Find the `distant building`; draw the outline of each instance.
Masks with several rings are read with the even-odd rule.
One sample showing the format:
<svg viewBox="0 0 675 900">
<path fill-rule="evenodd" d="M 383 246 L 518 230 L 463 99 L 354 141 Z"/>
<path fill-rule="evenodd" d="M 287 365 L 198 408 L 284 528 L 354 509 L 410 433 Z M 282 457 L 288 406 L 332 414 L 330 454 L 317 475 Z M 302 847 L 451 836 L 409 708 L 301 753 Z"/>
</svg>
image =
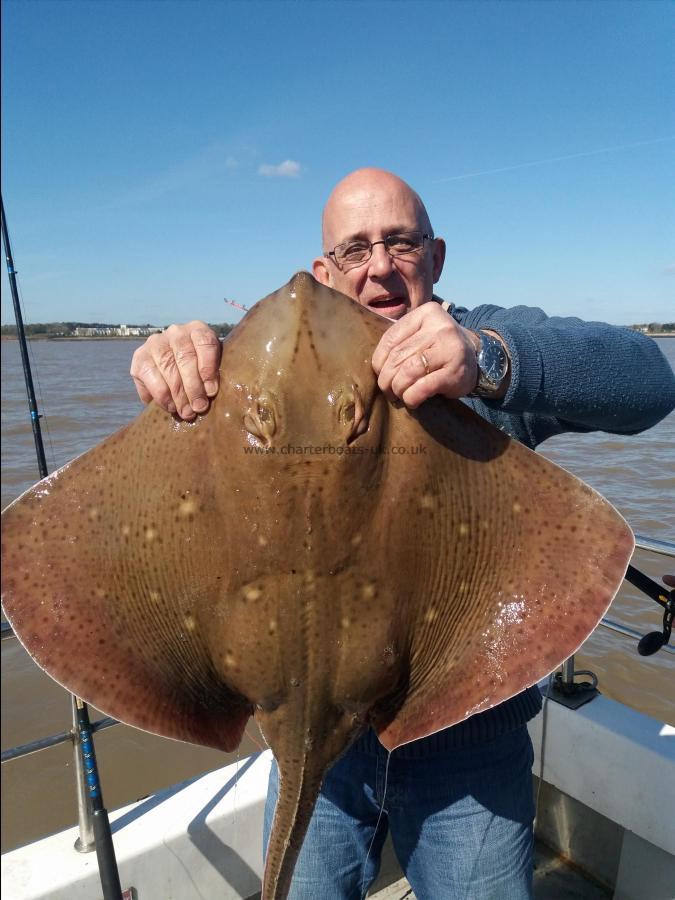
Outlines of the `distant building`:
<svg viewBox="0 0 675 900">
<path fill-rule="evenodd" d="M 162 327 L 147 325 L 139 326 L 122 324 L 118 326 L 111 325 L 91 326 L 79 326 L 75 328 L 73 334 L 79 337 L 111 337 L 115 336 L 124 337 L 145 337 L 155 333 L 159 333 L 163 331 Z"/>
<path fill-rule="evenodd" d="M 148 325 L 136 326 L 123 324 L 115 331 L 120 336 L 134 336 L 145 337 L 155 333 L 161 333 L 164 328 Z"/>
<path fill-rule="evenodd" d="M 87 337 L 114 336 L 119 330 L 113 326 L 79 326 L 74 329 L 74 335 L 77 336 Z"/>
</svg>

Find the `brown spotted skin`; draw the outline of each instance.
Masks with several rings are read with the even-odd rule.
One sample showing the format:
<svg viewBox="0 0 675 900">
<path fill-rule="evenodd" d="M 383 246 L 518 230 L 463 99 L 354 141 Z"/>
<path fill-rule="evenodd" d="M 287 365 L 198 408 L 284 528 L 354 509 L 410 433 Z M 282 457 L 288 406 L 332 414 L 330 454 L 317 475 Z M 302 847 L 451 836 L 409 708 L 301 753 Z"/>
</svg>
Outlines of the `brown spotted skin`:
<svg viewBox="0 0 675 900">
<path fill-rule="evenodd" d="M 8 618 L 36 662 L 71 691 L 127 723 L 166 736 L 228 750 L 237 746 L 248 718 L 254 712 L 280 765 L 281 789 L 269 848 L 263 892 L 264 900 L 281 900 L 287 893 L 297 855 L 325 772 L 369 722 L 389 749 L 422 737 L 505 700 L 545 675 L 577 648 L 600 620 L 620 584 L 634 545 L 628 526 L 606 501 L 577 479 L 503 435 L 458 402 L 430 400 L 414 414 L 389 406 L 377 390 L 370 355 L 388 323 L 301 272 L 288 285 L 256 305 L 225 343 L 220 391 L 209 414 L 191 424 L 179 423 L 152 405 L 129 426 L 23 495 L 3 513 L 3 601 Z"/>
</svg>

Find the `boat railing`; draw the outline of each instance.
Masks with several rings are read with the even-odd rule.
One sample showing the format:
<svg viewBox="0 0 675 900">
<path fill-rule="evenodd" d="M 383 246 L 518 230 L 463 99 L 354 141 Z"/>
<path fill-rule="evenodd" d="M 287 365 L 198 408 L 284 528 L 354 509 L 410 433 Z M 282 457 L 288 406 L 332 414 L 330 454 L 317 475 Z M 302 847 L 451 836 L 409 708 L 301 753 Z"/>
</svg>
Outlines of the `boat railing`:
<svg viewBox="0 0 675 900">
<path fill-rule="evenodd" d="M 556 701 L 574 709 L 578 708 L 593 699 L 598 694 L 596 674 L 588 670 L 576 670 L 574 654 L 563 663 L 559 672 L 552 676 L 549 684 L 548 695 L 553 697 Z M 656 539 L 635 534 L 635 548 L 674 558 L 675 554 L 675 543 Z M 645 638 L 639 631 L 607 617 L 602 617 L 600 625 L 618 634 L 634 639 L 638 642 L 639 652 L 644 654 L 641 645 Z M 657 648 L 669 654 L 675 654 L 675 648 L 668 643 L 663 643 Z M 578 682 L 574 679 L 581 676 L 589 677 L 590 681 Z M 662 597 L 658 602 L 663 603 Z"/>
<path fill-rule="evenodd" d="M 675 558 L 675 543 L 651 538 L 647 536 L 639 535 L 635 535 L 636 548 L 673 558 Z M 623 624 L 607 617 L 603 617 L 600 624 L 604 627 L 619 634 L 635 639 L 639 641 L 642 636 L 638 631 Z M 660 648 L 668 653 L 675 654 L 675 648 L 669 644 L 665 644 Z"/>
<path fill-rule="evenodd" d="M 86 798 L 86 782 L 82 762 L 75 698 L 71 698 L 73 702 L 73 724 L 71 729 L 45 737 L 2 751 L 1 762 L 5 763 L 60 744 L 73 742 L 78 800 L 79 835 L 74 847 L 81 852 L 89 852 L 95 848 L 93 825 Z M 574 655 L 562 664 L 561 670 L 556 677 L 558 699 L 570 706 L 577 707 L 591 699 L 597 692 L 597 680 L 594 674 L 586 670 L 574 671 Z M 636 548 L 675 558 L 675 543 L 635 534 Z M 616 633 L 639 641 L 642 636 L 638 631 L 614 620 L 604 617 L 599 624 Z M 91 723 L 92 734 L 121 723 L 114 718 L 105 717 Z M 2 622 L 2 639 L 14 637 L 14 633 L 9 623 Z M 675 654 L 675 647 L 665 643 L 660 649 L 670 654 Z M 577 683 L 574 678 L 582 675 L 591 677 L 591 682 Z"/>
</svg>

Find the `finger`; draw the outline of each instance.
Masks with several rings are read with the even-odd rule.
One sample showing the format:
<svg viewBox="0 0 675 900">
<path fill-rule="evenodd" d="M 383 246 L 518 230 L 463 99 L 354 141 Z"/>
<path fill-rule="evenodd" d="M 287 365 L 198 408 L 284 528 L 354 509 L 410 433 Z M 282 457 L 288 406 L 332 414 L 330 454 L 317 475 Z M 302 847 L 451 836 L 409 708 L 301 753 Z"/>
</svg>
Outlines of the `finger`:
<svg viewBox="0 0 675 900">
<path fill-rule="evenodd" d="M 172 345 L 162 342 L 153 355 L 153 359 L 157 372 L 166 385 L 170 393 L 172 402 L 178 415 L 182 418 L 188 420 L 193 419 L 196 414 L 190 403 L 188 396 L 184 388 L 183 379 L 176 357 L 176 351 Z M 146 380 L 146 384 L 150 390 L 159 392 L 161 388 L 159 382 Z M 145 375 L 146 379 L 152 379 L 153 375 L 152 371 L 147 371 Z"/>
<path fill-rule="evenodd" d="M 427 351 L 419 351 L 413 353 L 401 360 L 400 364 L 393 370 L 391 379 L 384 389 L 380 381 L 386 379 L 389 370 L 386 366 L 378 380 L 378 386 L 386 393 L 401 400 L 405 392 L 415 383 L 429 376 L 432 371 L 427 355 Z"/>
<path fill-rule="evenodd" d="M 376 374 L 379 374 L 393 350 L 418 332 L 420 327 L 421 321 L 417 314 L 420 310 L 413 310 L 389 328 L 383 335 L 373 353 L 372 364 Z"/>
<path fill-rule="evenodd" d="M 442 393 L 443 379 L 443 372 L 439 370 L 416 381 L 402 393 L 401 399 L 407 408 L 416 409 L 424 402 L 432 397 Z"/>
<path fill-rule="evenodd" d="M 191 330 L 191 338 L 197 354 L 197 363 L 198 371 L 208 397 L 214 397 L 217 393 L 219 385 L 219 368 L 222 351 L 222 346 L 217 336 L 210 328 L 200 327 Z"/>
<path fill-rule="evenodd" d="M 218 387 L 217 383 L 218 367 L 220 359 L 220 345 L 215 334 L 202 322 L 193 322 L 173 330 L 169 328 L 171 346 L 181 384 L 180 389 L 187 399 L 187 406 L 177 406 L 184 418 L 189 418 L 188 405 L 193 412 L 204 413 L 209 405 L 208 394 L 204 381 L 208 379 L 211 393 L 216 394 Z"/>
<path fill-rule="evenodd" d="M 133 376 L 131 372 L 133 381 L 139 397 L 142 403 L 146 405 L 151 402 L 153 398 L 151 394 L 146 388 L 143 382 L 139 379 Z"/>
<path fill-rule="evenodd" d="M 147 404 L 152 402 L 153 398 L 152 394 L 145 385 L 145 381 L 141 381 L 141 379 L 131 375 L 136 389 L 136 392 L 140 398 L 141 402 Z M 166 405 L 171 398 L 170 392 L 167 389 L 166 396 L 159 405 L 166 407 Z"/>
<path fill-rule="evenodd" d="M 182 405 L 176 405 L 176 400 L 167 379 L 166 372 L 156 366 L 153 359 L 148 359 L 135 371 L 131 373 L 138 395 L 144 403 L 148 403 L 152 400 L 168 412 L 174 413 L 185 405 L 187 398 L 182 398 Z"/>
<path fill-rule="evenodd" d="M 154 359 L 154 355 L 158 341 L 151 338 L 133 354 L 130 372 L 140 399 L 145 404 L 154 401 L 169 412 L 177 412 L 172 399 L 171 391 L 164 377 L 158 369 Z"/>
<path fill-rule="evenodd" d="M 671 587 L 675 587 L 675 574 L 663 575 L 662 579 L 664 583 Z"/>
<path fill-rule="evenodd" d="M 182 389 L 192 410 L 199 412 L 205 411 L 208 405 L 206 391 L 199 370 L 199 363 L 197 351 L 190 334 L 185 335 L 181 334 L 173 342 L 171 347 L 182 385 Z"/>
<path fill-rule="evenodd" d="M 406 358 L 396 372 L 389 386 L 389 394 L 398 398 L 411 408 L 415 408 L 431 396 L 441 395 L 448 399 L 457 399 L 470 393 L 475 384 L 476 375 L 470 364 L 473 359 L 472 353 L 466 356 L 457 352 L 451 347 L 434 345 L 418 352 Z"/>
<path fill-rule="evenodd" d="M 454 327 L 444 327 L 437 333 L 427 349 L 423 351 L 432 372 L 439 371 L 442 375 L 437 382 L 438 392 L 449 399 L 455 399 L 469 395 L 475 387 L 477 379 L 477 361 L 475 347 L 465 331 L 458 326 Z"/>
<path fill-rule="evenodd" d="M 427 367 L 431 370 L 431 365 L 428 358 L 430 351 L 430 345 L 433 341 L 433 334 L 429 335 L 425 332 L 419 332 L 413 337 L 391 349 L 378 375 L 378 386 L 388 396 L 393 392 L 398 396 L 397 390 L 392 387 L 393 381 L 399 376 L 399 385 L 402 384 L 401 378 L 417 378 L 427 374 Z"/>
</svg>

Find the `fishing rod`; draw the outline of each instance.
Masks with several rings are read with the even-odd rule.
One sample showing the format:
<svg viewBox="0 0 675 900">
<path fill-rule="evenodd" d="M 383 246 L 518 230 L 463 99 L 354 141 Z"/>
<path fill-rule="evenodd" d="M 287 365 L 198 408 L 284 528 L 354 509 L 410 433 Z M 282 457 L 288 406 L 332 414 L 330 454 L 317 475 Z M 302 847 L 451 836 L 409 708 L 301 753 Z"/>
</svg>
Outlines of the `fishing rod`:
<svg viewBox="0 0 675 900">
<path fill-rule="evenodd" d="M 87 704 L 79 698 L 71 695 L 76 731 L 74 727 L 73 739 L 79 746 L 85 777 L 85 801 L 92 820 L 96 853 L 104 900 L 122 900 L 122 892 L 108 815 L 103 802 L 93 741 L 93 734 Z M 11 290 L 29 407 L 40 477 L 46 477 L 48 472 L 32 375 L 23 320 L 20 305 L 16 277 L 4 207 L 4 201 L 0 194 L 1 229 Z"/>
<path fill-rule="evenodd" d="M 247 312 L 249 311 L 249 307 L 248 307 L 228 298 L 223 298 L 225 303 L 226 303 L 242 311 Z"/>
<path fill-rule="evenodd" d="M 638 644 L 638 651 L 640 655 L 645 656 L 653 655 L 663 646 L 669 643 L 672 631 L 673 620 L 675 616 L 675 589 L 667 590 L 630 564 L 625 575 L 626 580 L 661 606 L 664 610 L 663 617 L 662 631 L 650 632 L 642 637 Z"/>
<path fill-rule="evenodd" d="M 20 306 L 16 279 L 4 208 L 4 202 L 0 196 L 2 238 L 5 249 L 6 261 L 12 296 L 24 376 L 28 397 L 28 402 L 40 477 L 45 478 L 48 473 L 38 411 L 28 353 L 23 319 Z"/>
</svg>

